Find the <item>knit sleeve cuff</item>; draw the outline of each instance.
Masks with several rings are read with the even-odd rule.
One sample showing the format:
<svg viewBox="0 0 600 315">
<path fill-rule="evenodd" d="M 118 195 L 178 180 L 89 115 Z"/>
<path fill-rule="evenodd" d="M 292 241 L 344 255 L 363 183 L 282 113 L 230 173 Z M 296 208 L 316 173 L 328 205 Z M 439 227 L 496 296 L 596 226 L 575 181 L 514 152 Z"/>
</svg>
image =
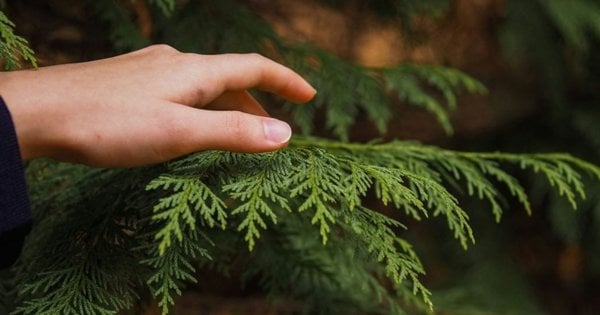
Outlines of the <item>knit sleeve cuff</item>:
<svg viewBox="0 0 600 315">
<path fill-rule="evenodd" d="M 22 243 L 32 219 L 25 180 L 23 162 L 21 158 L 14 126 L 10 113 L 3 100 L 0 96 L 0 247 L 2 251 L 0 262 L 0 268 L 8 261 L 12 263 L 19 255 Z"/>
</svg>

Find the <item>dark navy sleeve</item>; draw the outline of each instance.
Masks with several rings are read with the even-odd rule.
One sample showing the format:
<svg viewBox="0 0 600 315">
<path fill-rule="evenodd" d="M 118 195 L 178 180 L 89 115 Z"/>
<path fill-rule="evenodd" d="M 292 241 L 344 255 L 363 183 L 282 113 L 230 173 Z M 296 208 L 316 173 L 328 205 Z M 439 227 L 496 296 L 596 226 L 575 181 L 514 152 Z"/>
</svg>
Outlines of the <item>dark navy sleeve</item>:
<svg viewBox="0 0 600 315">
<path fill-rule="evenodd" d="M 24 239 L 30 228 L 32 219 L 25 180 L 23 162 L 21 158 L 15 130 L 11 116 L 2 98 L 0 96 L 0 269 L 3 269 L 13 264 L 20 254 Z"/>
</svg>

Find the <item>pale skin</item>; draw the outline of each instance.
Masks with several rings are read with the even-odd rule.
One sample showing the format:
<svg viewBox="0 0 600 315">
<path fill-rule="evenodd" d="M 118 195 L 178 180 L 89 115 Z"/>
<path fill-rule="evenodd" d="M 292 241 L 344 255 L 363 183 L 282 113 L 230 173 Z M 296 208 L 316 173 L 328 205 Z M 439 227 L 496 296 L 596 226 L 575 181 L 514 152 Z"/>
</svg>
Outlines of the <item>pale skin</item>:
<svg viewBox="0 0 600 315">
<path fill-rule="evenodd" d="M 256 54 L 200 55 L 180 52 L 166 45 L 156 45 L 124 55 L 96 61 L 47 67 L 31 70 L 0 73 L 0 94 L 4 99 L 13 119 L 22 156 L 26 160 L 38 157 L 49 157 L 60 160 L 104 167 L 126 167 L 146 165 L 166 161 L 192 152 L 214 149 L 241 152 L 259 152 L 272 151 L 286 146 L 291 136 L 291 129 L 286 123 L 269 117 L 265 110 L 247 91 L 254 88 L 270 92 L 296 103 L 304 103 L 313 98 L 316 92 L 314 88 L 295 72 L 275 62 Z"/>
</svg>

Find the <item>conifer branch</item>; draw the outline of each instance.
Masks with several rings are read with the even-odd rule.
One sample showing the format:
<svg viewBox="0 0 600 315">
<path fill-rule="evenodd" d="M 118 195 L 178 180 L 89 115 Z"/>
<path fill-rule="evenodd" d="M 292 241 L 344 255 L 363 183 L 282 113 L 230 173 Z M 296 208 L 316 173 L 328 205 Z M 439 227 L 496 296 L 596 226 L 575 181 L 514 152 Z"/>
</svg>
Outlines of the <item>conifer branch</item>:
<svg viewBox="0 0 600 315">
<path fill-rule="evenodd" d="M 403 227 L 400 223 L 377 212 L 360 206 L 355 213 L 356 217 L 354 220 L 357 223 L 358 233 L 370 252 L 376 256 L 377 261 L 385 264 L 386 273 L 398 284 L 402 284 L 407 278 L 411 282 L 413 287 L 412 294 L 421 296 L 424 303 L 432 307 L 432 303 L 430 299 L 431 292 L 423 286 L 419 278 L 425 271 L 419 259 L 409 243 L 398 237 L 394 228 Z"/>
<path fill-rule="evenodd" d="M 204 233 L 239 233 L 250 249 L 261 255 L 264 251 L 262 235 L 298 222 L 304 230 L 297 236 L 306 239 L 312 230 L 314 236 L 329 243 L 322 250 L 328 252 L 332 242 L 353 244 L 365 254 L 365 263 L 375 262 L 393 282 L 410 286 L 425 304 L 430 304 L 430 293 L 419 280 L 424 270 L 412 248 L 401 236 L 402 230 L 411 227 L 375 211 L 377 205 L 366 201 L 371 192 L 381 203 L 396 207 L 401 215 L 420 220 L 442 216 L 459 242 L 464 246 L 474 240 L 466 209 L 459 203 L 462 186 L 466 195 L 487 200 L 495 217 L 500 218 L 502 202 L 497 183 L 505 185 L 508 192 L 530 212 L 530 206 L 525 190 L 517 180 L 500 167 L 506 164 L 514 165 L 540 174 L 569 201 L 576 202 L 585 195 L 582 179 L 582 171 L 600 180 L 600 170 L 595 166 L 566 154 L 523 154 L 458 152 L 411 142 L 356 144 L 315 138 L 295 137 L 288 148 L 271 153 L 246 154 L 212 151 L 197 153 L 152 170 L 140 170 L 129 176 L 130 171 L 90 170 L 86 172 L 78 166 L 42 167 L 43 174 L 56 184 L 54 174 L 66 174 L 71 167 L 74 178 L 59 176 L 60 187 L 73 187 L 59 193 L 37 195 L 37 207 L 60 208 L 61 204 L 71 207 L 65 212 L 45 210 L 45 220 L 57 220 L 62 212 L 71 215 L 85 213 L 90 210 L 77 210 L 97 199 L 104 202 L 92 204 L 98 216 L 110 218 L 118 213 L 122 216 L 133 209 L 145 219 L 128 219 L 125 230 L 136 235 L 134 245 L 121 229 L 111 229 L 111 235 L 119 231 L 120 238 L 109 237 L 103 243 L 107 250 L 117 247 L 124 256 L 132 246 L 142 249 L 132 253 L 146 272 L 136 274 L 158 299 L 165 315 L 185 282 L 193 282 L 194 263 L 208 258 L 206 249 L 197 243 Z M 35 270 L 40 277 L 23 279 L 21 313 L 30 314 L 49 308 L 69 311 L 72 307 L 103 313 L 102 308 L 109 311 L 130 305 L 120 300 L 109 301 L 86 299 L 85 291 L 70 297 L 63 291 L 57 291 L 56 296 L 41 297 L 43 289 L 76 277 L 82 286 L 91 285 L 88 278 L 80 274 L 86 268 L 103 269 L 99 266 L 66 261 L 59 264 L 42 259 L 37 266 L 21 270 Z M 39 235 L 55 249 L 64 237 L 47 232 L 57 230 L 42 226 Z M 107 299 L 115 292 L 130 292 L 131 286 L 114 288 L 103 285 L 106 291 L 97 293 L 100 298 Z M 87 257 L 87 247 L 77 247 L 63 257 Z M 140 187 L 139 178 L 156 173 L 144 192 Z M 72 228 L 79 232 L 82 222 L 95 225 L 93 217 L 84 217 Z M 39 260 L 32 247 L 25 256 L 26 262 Z M 94 187 L 106 187 L 108 182 L 120 183 L 102 191 Z M 111 268 L 104 271 L 108 275 L 123 272 Z M 312 270 L 326 278 L 327 271 L 317 269 Z M 95 275 L 102 282 L 112 280 Z M 38 237 L 32 244 L 42 243 Z M 216 246 L 232 246 L 228 242 Z M 103 193 L 110 194 L 110 198 L 103 197 Z"/>
<path fill-rule="evenodd" d="M 13 70 L 21 67 L 21 58 L 26 62 L 28 61 L 33 67 L 37 67 L 37 63 L 34 52 L 28 45 L 28 41 L 24 38 L 15 34 L 14 31 L 15 24 L 0 10 L 0 58 L 4 63 L 4 70 Z"/>
<path fill-rule="evenodd" d="M 166 221 L 165 227 L 157 233 L 155 237 L 160 240 L 159 251 L 162 255 L 171 244 L 173 235 L 180 243 L 183 238 L 183 225 L 187 225 L 191 229 L 196 229 L 196 217 L 200 216 L 202 220 L 202 224 L 212 227 L 217 225 L 224 229 L 226 226 L 226 221 L 227 215 L 225 211 L 225 203 L 207 186 L 198 178 L 175 177 L 169 176 L 161 176 L 148 184 L 146 190 L 165 189 L 170 189 L 175 193 L 167 197 L 162 198 L 154 207 L 152 219 L 156 221 Z"/>
<path fill-rule="evenodd" d="M 224 185 L 222 189 L 224 193 L 228 193 L 231 198 L 241 202 L 230 214 L 234 215 L 247 214 L 238 227 L 238 231 L 246 230 L 245 239 L 248 243 L 249 249 L 252 250 L 255 244 L 255 239 L 259 237 L 259 228 L 266 229 L 267 225 L 262 216 L 266 216 L 273 224 L 277 224 L 277 217 L 276 210 L 280 209 L 288 211 L 291 211 L 287 200 L 280 191 L 286 188 L 286 182 L 289 177 L 291 170 L 291 165 L 285 157 L 281 158 L 280 156 L 287 153 L 281 151 L 273 153 L 262 162 L 260 168 L 256 168 L 256 171 L 246 174 L 242 177 L 234 177 L 228 184 Z"/>
<path fill-rule="evenodd" d="M 165 16 L 170 17 L 174 10 L 175 10 L 176 2 L 175 0 L 149 0 L 150 3 L 158 7 Z"/>
<path fill-rule="evenodd" d="M 287 106 L 292 112 L 296 122 L 301 128 L 304 134 L 309 134 L 312 129 L 313 117 L 315 108 L 324 108 L 326 115 L 326 126 L 333 131 L 336 136 L 343 140 L 348 140 L 348 131 L 363 111 L 382 134 L 387 129 L 387 125 L 393 116 L 392 100 L 388 94 L 393 93 L 402 101 L 410 105 L 421 107 L 433 114 L 448 135 L 453 133 L 450 116 L 457 106 L 457 98 L 460 93 L 484 94 L 488 91 L 482 83 L 458 70 L 440 66 L 407 64 L 384 68 L 368 68 L 355 65 L 329 53 L 316 48 L 304 45 L 305 46 L 284 46 L 282 50 L 288 62 L 298 71 L 306 75 L 319 91 L 310 107 Z M 441 97 L 425 90 L 425 85 L 434 88 Z M 438 99 L 442 98 L 445 102 Z"/>
<path fill-rule="evenodd" d="M 401 100 L 413 105 L 422 107 L 434 115 L 447 134 L 449 135 L 453 134 L 453 128 L 450 119 L 450 113 L 457 109 L 457 94 L 463 91 L 473 94 L 484 94 L 488 92 L 483 84 L 458 70 L 439 66 L 429 65 L 406 64 L 382 70 L 388 89 L 396 93 Z M 421 86 L 422 80 L 438 91 L 443 97 L 445 104 L 439 101 L 437 97 L 425 91 Z"/>
<path fill-rule="evenodd" d="M 18 292 L 22 301 L 13 314 L 97 314 L 101 315 L 116 314 L 119 310 L 131 308 L 135 302 L 140 298 L 134 288 L 143 274 L 135 270 L 137 263 L 130 250 L 134 239 L 127 232 L 135 228 L 124 220 L 117 221 L 111 216 L 92 216 L 84 211 L 78 211 L 78 216 L 46 218 L 38 227 L 46 231 L 47 235 L 38 235 L 34 243 L 27 244 L 23 254 L 28 263 L 17 266 Z M 84 215 L 88 220 L 81 220 Z"/>
<path fill-rule="evenodd" d="M 140 264 L 148 266 L 153 270 L 151 275 L 147 278 L 146 283 L 151 290 L 153 296 L 158 299 L 158 304 L 162 311 L 162 314 L 168 314 L 170 307 L 174 305 L 174 295 L 181 295 L 182 291 L 183 283 L 197 283 L 198 281 L 195 276 L 196 268 L 193 266 L 200 260 L 211 260 L 208 250 L 200 246 L 200 242 L 202 238 L 207 239 L 198 229 L 192 230 L 187 228 L 183 235 L 183 239 L 169 247 L 164 252 L 160 252 L 155 246 L 149 246 L 145 253 L 149 258 L 140 261 Z"/>
<path fill-rule="evenodd" d="M 314 209 L 315 213 L 311 220 L 311 224 L 318 224 L 322 240 L 324 244 L 327 242 L 329 232 L 331 231 L 330 223 L 335 225 L 335 211 L 334 209 L 336 201 L 339 196 L 343 196 L 343 191 L 339 184 L 342 179 L 342 174 L 337 168 L 338 164 L 336 160 L 323 151 L 318 150 L 303 149 L 299 153 L 306 158 L 297 166 L 295 173 L 290 179 L 288 185 L 293 186 L 290 191 L 290 198 L 299 197 L 302 202 L 298 209 L 299 213 L 310 209 Z"/>
<path fill-rule="evenodd" d="M 129 51 L 142 48 L 149 45 L 150 41 L 146 38 L 143 35 L 139 29 L 133 22 L 126 9 L 116 1 L 108 0 L 87 0 L 89 3 L 96 11 L 101 20 L 109 25 L 109 36 L 115 48 L 120 51 Z"/>
<path fill-rule="evenodd" d="M 487 179 L 486 174 L 504 184 L 525 208 L 530 213 L 530 206 L 524 190 L 517 180 L 498 167 L 496 163 L 501 162 L 518 165 L 523 169 L 543 174 L 550 185 L 556 188 L 558 193 L 569 201 L 573 208 L 576 208 L 577 198 L 585 199 L 586 196 L 578 169 L 600 180 L 600 168 L 589 163 L 566 154 L 530 154 L 484 153 L 460 152 L 445 150 L 412 142 L 403 142 L 397 141 L 385 144 L 366 145 L 334 142 L 309 138 L 310 139 L 297 138 L 295 145 L 315 145 L 326 149 L 332 152 L 347 153 L 352 152 L 352 158 L 363 161 L 367 160 L 377 164 L 405 168 L 412 160 L 412 172 L 420 173 L 439 183 L 444 176 L 440 170 L 444 170 L 455 180 L 465 179 L 468 193 L 488 200 L 495 216 L 499 221 L 501 213 L 501 209 L 495 186 Z M 415 164 L 414 160 L 422 162 Z"/>
</svg>

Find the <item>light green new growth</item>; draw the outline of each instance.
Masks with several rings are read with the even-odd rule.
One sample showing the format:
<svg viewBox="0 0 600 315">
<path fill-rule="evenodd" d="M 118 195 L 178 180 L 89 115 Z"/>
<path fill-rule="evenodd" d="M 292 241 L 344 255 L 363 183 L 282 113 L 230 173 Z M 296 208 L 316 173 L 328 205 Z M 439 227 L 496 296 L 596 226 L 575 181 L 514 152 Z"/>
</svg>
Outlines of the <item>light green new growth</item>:
<svg viewBox="0 0 600 315">
<path fill-rule="evenodd" d="M 1 10 L 0 12 L 0 58 L 4 63 L 5 70 L 20 68 L 21 66 L 21 59 L 26 62 L 30 62 L 33 67 L 37 67 L 37 62 L 32 49 L 28 45 L 27 40 L 20 36 L 14 34 L 14 30 L 15 24 L 11 21 L 8 18 Z"/>
<path fill-rule="evenodd" d="M 339 169 L 339 165 L 337 160 L 323 151 L 317 150 L 302 150 L 297 152 L 302 156 L 299 164 L 293 165 L 295 174 L 291 177 L 289 181 L 283 183 L 286 187 L 290 187 L 289 198 L 298 198 L 301 202 L 298 211 L 301 212 L 309 210 L 313 210 L 314 214 L 311 220 L 311 224 L 318 224 L 323 244 L 326 244 L 328 236 L 331 230 L 330 223 L 334 225 L 336 216 L 335 207 L 336 204 L 340 204 L 339 197 L 343 195 L 344 190 L 339 183 L 343 180 L 342 174 Z"/>
<path fill-rule="evenodd" d="M 152 219 L 156 221 L 167 221 L 166 225 L 160 232 L 155 235 L 156 239 L 160 240 L 159 251 L 162 255 L 171 244 L 173 235 L 181 242 L 183 238 L 183 226 L 186 225 L 191 229 L 197 229 L 196 217 L 201 217 L 202 223 L 198 225 L 212 227 L 217 225 L 224 229 L 226 226 L 226 221 L 227 215 L 224 210 L 226 204 L 216 195 L 198 178 L 191 178 L 172 176 L 161 176 L 148 184 L 147 189 L 150 190 L 161 189 L 170 190 L 176 193 L 167 197 L 161 198 L 159 203 L 154 207 Z"/>
<path fill-rule="evenodd" d="M 266 230 L 267 226 L 263 216 L 271 220 L 273 224 L 277 224 L 277 216 L 272 209 L 272 205 L 279 208 L 287 211 L 291 211 L 286 198 L 281 195 L 279 184 L 283 182 L 289 177 L 291 172 L 290 165 L 282 162 L 287 162 L 286 159 L 273 158 L 286 153 L 282 151 L 273 153 L 273 157 L 267 159 L 256 165 L 255 171 L 240 177 L 236 177 L 233 181 L 229 181 L 223 187 L 223 192 L 227 193 L 234 199 L 239 201 L 239 205 L 231 211 L 231 215 L 246 215 L 238 226 L 238 231 L 247 231 L 244 238 L 248 243 L 249 249 L 252 250 L 255 244 L 255 240 L 260 236 L 259 228 Z"/>
</svg>

